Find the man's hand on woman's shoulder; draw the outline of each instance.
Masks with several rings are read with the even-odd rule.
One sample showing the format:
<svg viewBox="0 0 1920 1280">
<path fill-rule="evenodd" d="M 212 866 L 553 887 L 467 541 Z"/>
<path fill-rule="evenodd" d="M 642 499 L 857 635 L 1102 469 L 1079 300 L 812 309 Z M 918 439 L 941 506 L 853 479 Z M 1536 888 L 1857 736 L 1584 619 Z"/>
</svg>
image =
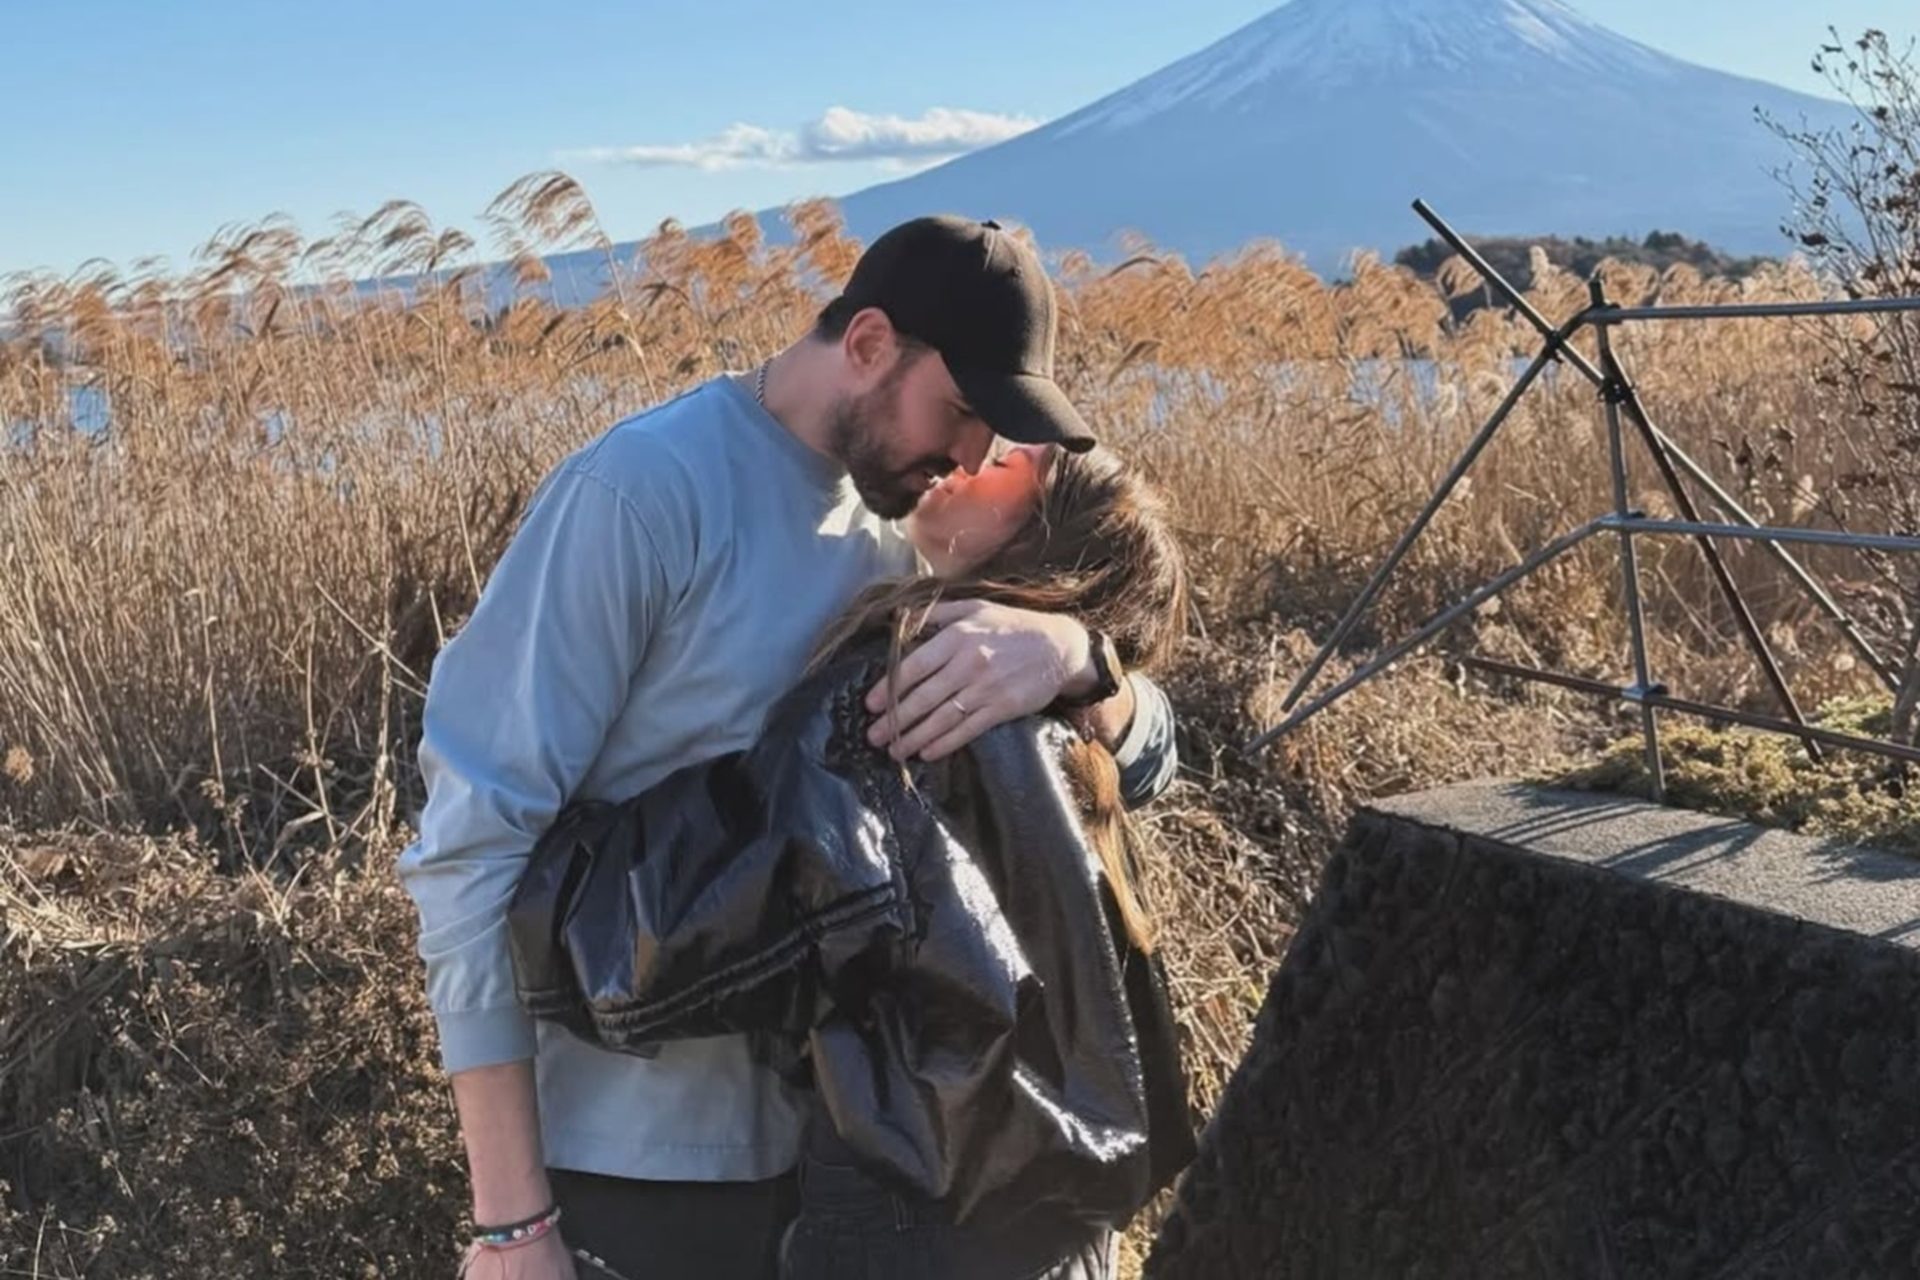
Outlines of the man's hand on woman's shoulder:
<svg viewBox="0 0 1920 1280">
<path fill-rule="evenodd" d="M 1092 687 L 1097 678 L 1087 630 L 1071 617 L 1033 612 L 984 601 L 970 600 L 937 605 L 929 614 L 929 626 L 938 629 L 902 660 L 897 681 L 882 680 L 868 695 L 867 708 L 877 717 L 868 738 L 901 761 L 915 756 L 934 761 L 955 752 L 994 727 L 1047 708 L 1061 696 Z"/>
</svg>

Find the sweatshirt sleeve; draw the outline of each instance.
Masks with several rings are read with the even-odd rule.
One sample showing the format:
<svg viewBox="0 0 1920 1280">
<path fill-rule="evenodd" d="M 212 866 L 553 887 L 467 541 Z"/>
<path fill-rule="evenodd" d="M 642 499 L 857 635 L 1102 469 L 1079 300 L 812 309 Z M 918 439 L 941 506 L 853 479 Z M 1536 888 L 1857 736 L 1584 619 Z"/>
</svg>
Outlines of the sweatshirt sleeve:
<svg viewBox="0 0 1920 1280">
<path fill-rule="evenodd" d="M 1115 762 L 1119 766 L 1122 798 L 1128 809 L 1139 808 L 1162 795 L 1173 781 L 1179 765 L 1173 712 L 1166 694 L 1154 681 L 1136 673 L 1129 673 L 1136 699 L 1136 711 L 1126 736 L 1115 753 Z"/>
<path fill-rule="evenodd" d="M 624 708 L 650 636 L 670 598 L 670 570 L 633 496 L 569 462 L 542 485 L 468 621 L 438 657 L 429 682 L 418 758 L 428 794 L 415 841 L 399 856 L 398 874 L 418 908 L 428 999 L 440 1031 L 442 1063 L 448 1072 L 534 1057 L 534 1023 L 517 1002 L 506 927 L 506 911 L 535 842 L 580 785 Z"/>
</svg>

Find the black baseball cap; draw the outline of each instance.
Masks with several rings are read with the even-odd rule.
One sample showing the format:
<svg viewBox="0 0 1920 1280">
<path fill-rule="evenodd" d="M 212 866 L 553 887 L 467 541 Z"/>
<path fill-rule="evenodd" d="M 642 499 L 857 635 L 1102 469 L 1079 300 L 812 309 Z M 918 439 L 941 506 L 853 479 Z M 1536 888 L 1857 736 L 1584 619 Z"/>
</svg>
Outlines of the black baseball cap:
<svg viewBox="0 0 1920 1280">
<path fill-rule="evenodd" d="M 1058 444 L 1077 453 L 1095 445 L 1093 433 L 1052 377 L 1057 317 L 1053 286 L 1034 251 L 995 222 L 942 215 L 913 219 L 886 232 L 870 245 L 857 262 L 838 303 L 850 314 L 872 306 L 883 310 L 897 331 L 938 351 L 962 394 L 997 435 L 1022 444 Z"/>
</svg>

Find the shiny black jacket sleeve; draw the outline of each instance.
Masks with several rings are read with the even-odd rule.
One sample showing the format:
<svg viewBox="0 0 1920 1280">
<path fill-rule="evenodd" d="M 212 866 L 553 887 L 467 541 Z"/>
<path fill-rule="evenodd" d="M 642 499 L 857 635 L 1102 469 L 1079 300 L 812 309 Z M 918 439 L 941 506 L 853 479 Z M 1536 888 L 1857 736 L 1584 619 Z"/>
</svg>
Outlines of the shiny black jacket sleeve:
<svg viewBox="0 0 1920 1280">
<path fill-rule="evenodd" d="M 1129 947 L 1060 768 L 1068 730 L 1039 716 L 996 729 L 950 760 L 906 772 L 866 746 L 860 696 L 872 682 L 871 660 L 847 660 L 811 679 L 780 703 L 754 749 L 682 771 L 631 802 L 571 809 L 537 846 L 508 918 L 516 975 L 527 1008 L 602 1046 L 644 1055 L 662 1040 L 744 1030 L 768 1047 L 804 1045 L 821 1106 L 863 1163 L 921 1195 L 948 1200 L 963 1220 L 989 1220 L 1039 1208 L 1095 1221 L 1122 1223 L 1192 1155 L 1184 1082 L 1158 961 Z"/>
<path fill-rule="evenodd" d="M 508 911 L 509 944 L 519 998 L 530 1012 L 603 1046 L 650 1057 L 660 1041 L 753 1030 L 770 1038 L 807 1035 L 821 1010 L 821 951 L 881 950 L 912 927 L 895 839 L 879 801 L 887 757 L 864 747 L 850 752 L 842 728 L 863 717 L 857 689 L 814 680 L 782 700 L 755 747 L 682 769 L 627 802 L 571 805 L 537 842 Z"/>
</svg>

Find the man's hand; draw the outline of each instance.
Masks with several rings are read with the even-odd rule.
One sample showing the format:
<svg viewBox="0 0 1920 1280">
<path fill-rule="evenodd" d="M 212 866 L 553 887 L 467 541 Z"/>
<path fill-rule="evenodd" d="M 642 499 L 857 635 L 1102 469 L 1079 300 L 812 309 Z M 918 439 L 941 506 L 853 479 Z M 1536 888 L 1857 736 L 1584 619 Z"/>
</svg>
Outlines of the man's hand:
<svg viewBox="0 0 1920 1280">
<path fill-rule="evenodd" d="M 916 755 L 933 761 L 953 753 L 993 727 L 1046 708 L 1063 694 L 1074 696 L 1092 690 L 1098 680 L 1085 627 L 1070 617 L 1025 611 L 982 601 L 958 601 L 934 607 L 928 623 L 938 631 L 902 660 L 897 683 L 897 715 L 888 715 L 892 692 L 884 679 L 867 695 L 867 708 L 879 718 L 868 734 L 871 742 L 903 761 Z"/>
</svg>

